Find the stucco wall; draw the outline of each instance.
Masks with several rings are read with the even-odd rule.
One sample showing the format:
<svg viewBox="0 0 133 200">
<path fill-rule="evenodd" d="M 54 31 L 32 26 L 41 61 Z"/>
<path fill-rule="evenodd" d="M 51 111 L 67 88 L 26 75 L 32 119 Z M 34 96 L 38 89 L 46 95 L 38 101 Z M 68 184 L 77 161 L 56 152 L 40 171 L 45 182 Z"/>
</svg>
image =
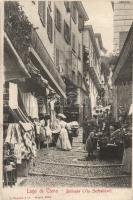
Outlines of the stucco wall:
<svg viewBox="0 0 133 200">
<path fill-rule="evenodd" d="M 38 13 L 38 1 L 36 1 L 34 5 L 32 2 L 33 1 L 21 1 L 20 4 L 22 5 L 22 9 L 23 9 L 30 22 L 32 23 L 35 28 L 37 28 L 36 30 L 40 38 L 47 50 L 53 61 L 54 57 L 54 40 L 53 40 L 52 44 L 50 41 L 47 34 L 47 13 L 48 1 L 44 2 L 46 3 L 45 12 L 46 19 L 45 20 L 46 24 L 45 22 L 45 28 L 42 24 Z M 51 10 L 50 14 L 52 18 L 53 20 L 54 18 L 54 5 L 52 1 L 51 3 Z M 53 26 L 54 24 L 54 19 L 53 21 Z M 54 39 L 54 35 L 53 34 L 53 39 Z"/>
</svg>

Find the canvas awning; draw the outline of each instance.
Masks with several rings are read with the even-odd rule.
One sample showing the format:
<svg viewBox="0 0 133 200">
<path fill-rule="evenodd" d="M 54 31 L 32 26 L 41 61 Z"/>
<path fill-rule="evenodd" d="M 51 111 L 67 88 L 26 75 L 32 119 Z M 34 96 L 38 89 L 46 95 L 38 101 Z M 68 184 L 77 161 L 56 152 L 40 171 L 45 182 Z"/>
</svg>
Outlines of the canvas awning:
<svg viewBox="0 0 133 200">
<path fill-rule="evenodd" d="M 4 35 L 4 40 L 5 38 L 4 43 L 4 75 L 5 81 L 16 80 L 14 79 L 25 78 L 29 78 L 31 77 L 27 69 L 22 60 L 15 49 L 12 43 L 8 37 L 6 33 Z"/>
<path fill-rule="evenodd" d="M 65 98 L 66 98 L 66 94 L 65 93 L 66 87 L 64 82 L 61 77 L 59 73 L 56 69 L 54 63 L 51 58 L 41 40 L 38 35 L 36 31 L 33 30 L 31 39 L 31 45 L 32 45 L 30 49 L 30 58 L 32 61 L 34 65 L 38 67 L 43 77 L 48 80 L 49 83 L 52 88 L 59 94 Z"/>
<path fill-rule="evenodd" d="M 123 82 L 131 82 L 132 80 L 132 74 L 133 52 L 132 54 L 133 50 L 133 23 L 130 29 L 125 42 L 119 56 L 115 67 L 114 70 L 112 78 L 112 83 L 116 85 L 119 84 L 121 84 Z"/>
</svg>

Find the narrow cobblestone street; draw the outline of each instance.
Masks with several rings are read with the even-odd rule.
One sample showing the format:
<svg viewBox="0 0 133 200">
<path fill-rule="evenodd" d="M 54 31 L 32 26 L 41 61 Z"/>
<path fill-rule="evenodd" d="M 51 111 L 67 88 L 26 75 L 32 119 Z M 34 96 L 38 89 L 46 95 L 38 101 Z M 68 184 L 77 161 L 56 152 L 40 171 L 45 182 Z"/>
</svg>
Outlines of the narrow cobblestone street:
<svg viewBox="0 0 133 200">
<path fill-rule="evenodd" d="M 95 160 L 87 161 L 85 159 L 88 153 L 84 150 L 84 146 L 82 142 L 82 129 L 78 138 L 74 138 L 73 147 L 71 151 L 61 151 L 56 149 L 56 147 L 51 147 L 48 149 L 45 148 L 38 151 L 37 157 L 35 161 L 35 166 L 30 169 L 29 176 L 19 185 L 24 186 L 32 186 L 36 187 L 45 186 L 43 187 L 49 186 L 58 187 L 62 186 L 67 187 L 65 186 L 80 187 L 131 187 L 131 177 L 121 174 L 121 161 L 117 160 L 101 160 L 97 158 Z"/>
</svg>

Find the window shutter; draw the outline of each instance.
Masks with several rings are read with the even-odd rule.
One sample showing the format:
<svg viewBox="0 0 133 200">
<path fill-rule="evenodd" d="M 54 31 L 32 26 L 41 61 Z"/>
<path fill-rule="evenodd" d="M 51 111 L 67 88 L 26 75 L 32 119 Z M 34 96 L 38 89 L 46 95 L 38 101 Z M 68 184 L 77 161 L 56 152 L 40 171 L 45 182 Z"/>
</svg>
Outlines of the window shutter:
<svg viewBox="0 0 133 200">
<path fill-rule="evenodd" d="M 70 44 L 70 38 L 71 40 L 70 35 L 70 28 L 66 22 L 65 21 L 64 19 L 64 38 L 67 43 Z"/>
<path fill-rule="evenodd" d="M 45 8 L 46 6 L 45 1 L 38 1 L 38 10 L 39 16 L 43 26 L 45 27 L 46 20 L 45 22 L 46 15 L 45 17 L 46 13 Z"/>
<path fill-rule="evenodd" d="M 70 12 L 70 2 L 66 1 L 64 1 L 64 4 L 66 8 L 67 12 Z"/>
<path fill-rule="evenodd" d="M 75 52 L 75 34 L 73 32 L 72 39 L 72 48 Z"/>
<path fill-rule="evenodd" d="M 48 37 L 51 43 L 53 42 L 53 24 L 52 17 L 50 15 L 48 7 L 47 10 L 47 31 Z"/>
<path fill-rule="evenodd" d="M 78 20 L 78 27 L 79 31 L 83 31 L 84 27 L 84 22 L 83 18 L 79 15 Z"/>
<path fill-rule="evenodd" d="M 72 5 L 72 18 L 75 24 L 77 23 L 77 10 L 74 2 Z"/>
<path fill-rule="evenodd" d="M 78 58 L 81 59 L 81 44 L 78 44 Z"/>
<path fill-rule="evenodd" d="M 59 8 L 55 8 L 55 24 L 58 31 L 61 32 L 61 14 L 59 10 L 57 9 Z"/>
<path fill-rule="evenodd" d="M 56 49 L 56 63 L 57 69 L 59 66 L 59 51 L 60 50 Z"/>
</svg>

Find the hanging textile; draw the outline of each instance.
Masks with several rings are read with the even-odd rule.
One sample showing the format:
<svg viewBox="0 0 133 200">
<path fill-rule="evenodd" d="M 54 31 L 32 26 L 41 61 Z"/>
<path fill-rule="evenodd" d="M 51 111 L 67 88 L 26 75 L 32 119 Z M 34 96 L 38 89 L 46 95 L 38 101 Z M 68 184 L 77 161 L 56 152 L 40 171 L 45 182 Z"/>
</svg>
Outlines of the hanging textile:
<svg viewBox="0 0 133 200">
<path fill-rule="evenodd" d="M 36 152 L 35 135 L 34 130 L 32 124 L 26 123 L 19 122 L 21 123 L 17 124 L 19 123 L 13 123 L 9 124 L 7 131 L 7 134 L 5 139 L 5 143 L 13 144 L 14 148 L 15 155 L 17 159 L 17 163 L 21 165 L 22 159 L 28 159 L 28 161 L 31 157 L 35 157 L 36 156 Z"/>
<path fill-rule="evenodd" d="M 50 101 L 50 105 L 51 119 L 51 127 L 55 126 L 54 125 L 55 117 L 56 119 L 54 107 L 56 100 L 57 99 L 53 99 Z"/>
<path fill-rule="evenodd" d="M 9 105 L 11 109 L 19 108 L 18 107 L 18 89 L 17 84 L 13 83 L 10 82 L 9 85 Z"/>
<path fill-rule="evenodd" d="M 30 93 L 25 93 L 21 92 L 21 95 L 23 103 L 25 107 L 26 111 L 28 115 L 29 116 L 33 118 L 38 118 L 38 105 L 37 98 L 33 95 Z"/>
<path fill-rule="evenodd" d="M 39 113 L 47 113 L 46 102 L 46 96 L 39 96 L 38 99 L 38 103 Z"/>
</svg>

